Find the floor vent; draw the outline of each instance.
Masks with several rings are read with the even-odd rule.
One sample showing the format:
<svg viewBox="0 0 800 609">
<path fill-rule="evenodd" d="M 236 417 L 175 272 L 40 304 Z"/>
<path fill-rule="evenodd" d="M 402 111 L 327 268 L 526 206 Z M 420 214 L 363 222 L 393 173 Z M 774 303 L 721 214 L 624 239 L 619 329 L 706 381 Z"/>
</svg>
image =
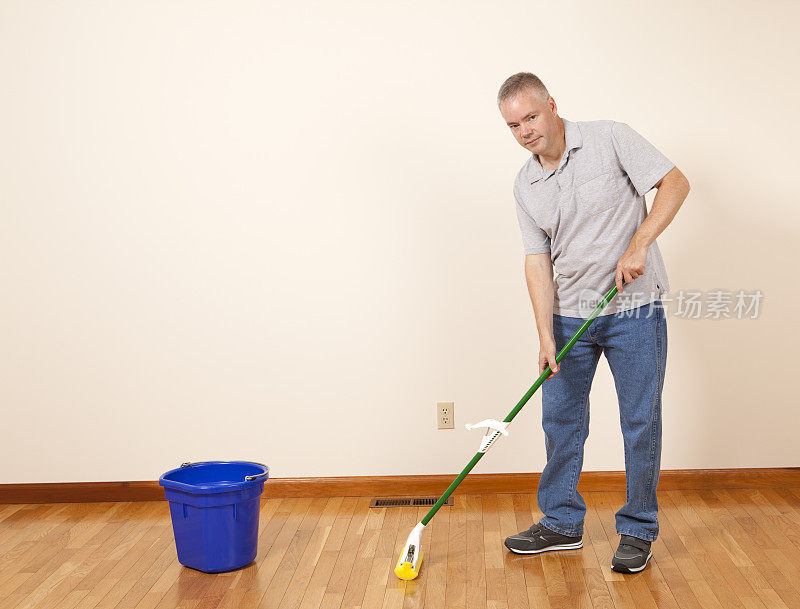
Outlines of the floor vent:
<svg viewBox="0 0 800 609">
<path fill-rule="evenodd" d="M 387 498 L 373 498 L 370 504 L 370 508 L 399 507 L 432 507 L 438 501 L 439 497 L 391 497 Z M 447 501 L 442 505 L 447 506 L 453 506 L 453 501 L 452 497 L 448 497 Z"/>
</svg>

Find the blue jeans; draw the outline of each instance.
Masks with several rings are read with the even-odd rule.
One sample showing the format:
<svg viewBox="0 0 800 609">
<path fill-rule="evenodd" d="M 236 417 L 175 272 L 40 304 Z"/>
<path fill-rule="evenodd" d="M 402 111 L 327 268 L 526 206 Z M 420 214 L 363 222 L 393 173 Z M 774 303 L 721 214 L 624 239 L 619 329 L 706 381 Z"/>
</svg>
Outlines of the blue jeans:
<svg viewBox="0 0 800 609">
<path fill-rule="evenodd" d="M 542 414 L 547 460 L 538 488 L 538 505 L 544 516 L 539 522 L 549 529 L 570 536 L 582 535 L 586 505 L 577 487 L 583 463 L 584 444 L 589 432 L 589 392 L 601 353 L 605 354 L 612 372 L 618 398 L 626 468 L 626 503 L 615 515 L 617 533 L 652 541 L 656 539 L 659 529 L 657 517 L 658 505 L 656 492 L 660 470 L 662 433 L 661 400 L 667 352 L 667 332 L 665 315 L 660 299 L 652 303 L 621 313 L 597 317 L 560 363 L 560 373 L 543 383 Z M 557 352 L 568 342 L 585 320 L 580 318 L 553 315 L 553 328 Z"/>
</svg>

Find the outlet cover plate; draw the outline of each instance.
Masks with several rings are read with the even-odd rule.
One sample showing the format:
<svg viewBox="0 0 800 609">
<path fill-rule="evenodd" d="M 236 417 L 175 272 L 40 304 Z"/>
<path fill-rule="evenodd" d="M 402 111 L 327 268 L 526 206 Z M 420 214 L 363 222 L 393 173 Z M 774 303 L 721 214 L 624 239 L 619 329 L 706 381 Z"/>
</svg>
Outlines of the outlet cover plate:
<svg viewBox="0 0 800 609">
<path fill-rule="evenodd" d="M 437 402 L 436 405 L 437 427 L 439 429 L 454 429 L 454 402 Z"/>
</svg>

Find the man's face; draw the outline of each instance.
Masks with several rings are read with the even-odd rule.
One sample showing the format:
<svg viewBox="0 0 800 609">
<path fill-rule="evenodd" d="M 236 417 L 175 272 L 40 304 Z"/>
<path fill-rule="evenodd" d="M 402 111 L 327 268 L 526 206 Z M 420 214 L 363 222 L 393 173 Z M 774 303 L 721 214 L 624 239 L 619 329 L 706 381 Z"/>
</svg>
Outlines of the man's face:
<svg viewBox="0 0 800 609">
<path fill-rule="evenodd" d="M 538 155 L 545 154 L 549 148 L 557 148 L 560 135 L 558 127 L 558 118 L 555 100 L 551 97 L 545 102 L 529 91 L 523 91 L 500 105 L 500 112 L 518 143 L 531 152 Z"/>
</svg>

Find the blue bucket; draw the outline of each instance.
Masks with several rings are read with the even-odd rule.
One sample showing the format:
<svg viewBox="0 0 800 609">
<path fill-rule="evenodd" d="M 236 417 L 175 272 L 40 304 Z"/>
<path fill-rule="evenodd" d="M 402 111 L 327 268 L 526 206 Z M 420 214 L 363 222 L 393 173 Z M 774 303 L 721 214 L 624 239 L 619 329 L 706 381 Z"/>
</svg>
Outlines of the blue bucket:
<svg viewBox="0 0 800 609">
<path fill-rule="evenodd" d="M 163 474 L 159 480 L 169 503 L 174 535 L 179 562 L 185 566 L 208 573 L 218 573 L 239 569 L 251 563 L 256 557 L 257 549 L 260 497 L 269 474 L 269 467 L 259 463 L 240 461 L 212 461 L 184 464 Z"/>
</svg>

